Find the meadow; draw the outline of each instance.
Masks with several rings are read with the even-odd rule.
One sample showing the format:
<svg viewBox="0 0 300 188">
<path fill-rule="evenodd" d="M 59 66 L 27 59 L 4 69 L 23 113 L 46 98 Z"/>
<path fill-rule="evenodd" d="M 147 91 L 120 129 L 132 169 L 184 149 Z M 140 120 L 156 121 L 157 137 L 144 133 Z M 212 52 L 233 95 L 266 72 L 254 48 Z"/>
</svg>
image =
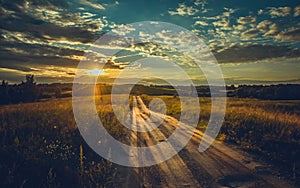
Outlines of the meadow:
<svg viewBox="0 0 300 188">
<path fill-rule="evenodd" d="M 0 187 L 106 187 L 115 186 L 119 167 L 101 158 L 86 145 L 77 128 L 72 111 L 71 97 L 62 99 L 52 99 L 48 101 L 13 105 L 1 106 L 0 111 L 0 141 L 2 146 L 0 150 Z M 245 150 L 254 154 L 259 158 L 280 168 L 283 176 L 294 181 L 299 180 L 300 156 L 300 101 L 273 101 L 250 99 L 228 98 L 228 102 L 225 119 L 218 139 L 225 142 L 236 145 Z M 127 136 L 126 130 L 117 120 L 112 110 L 109 94 L 97 98 L 99 116 L 109 133 L 120 140 Z M 166 103 L 168 115 L 179 118 L 181 109 L 179 98 L 175 96 L 158 96 Z M 209 119 L 211 101 L 207 98 L 200 98 L 201 112 L 198 126 L 198 130 L 204 130 Z M 156 96 L 141 95 L 146 104 L 150 102 Z"/>
<path fill-rule="evenodd" d="M 72 110 L 71 102 L 71 98 L 53 99 L 49 101 L 14 105 L 2 106 L 0 109 L 0 133 L 1 137 L 0 162 L 0 187 L 96 187 L 106 187 L 111 184 L 116 170 L 111 163 L 102 159 L 87 146 L 82 138 L 76 126 Z"/>
<path fill-rule="evenodd" d="M 238 146 L 244 150 L 251 153 L 270 164 L 277 166 L 281 170 L 282 176 L 299 182 L 300 170 L 300 100 L 265 100 L 241 98 L 227 98 L 227 106 L 224 121 L 220 132 L 218 136 L 218 140 L 227 142 Z M 197 129 L 204 131 L 208 123 L 211 112 L 211 103 L 210 98 L 199 98 L 201 112 Z M 167 114 L 180 120 L 181 104 L 178 97 L 164 96 L 157 96 L 162 99 L 163 99 L 167 107 Z M 141 95 L 146 104 L 150 102 L 155 96 Z"/>
</svg>

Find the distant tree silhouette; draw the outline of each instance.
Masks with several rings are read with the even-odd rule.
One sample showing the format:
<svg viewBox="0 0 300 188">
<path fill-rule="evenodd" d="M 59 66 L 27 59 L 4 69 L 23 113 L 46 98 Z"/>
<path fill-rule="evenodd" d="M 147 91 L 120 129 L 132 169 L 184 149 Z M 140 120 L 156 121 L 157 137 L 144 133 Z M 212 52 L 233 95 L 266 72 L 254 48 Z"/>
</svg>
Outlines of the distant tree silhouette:
<svg viewBox="0 0 300 188">
<path fill-rule="evenodd" d="M 24 83 L 24 81 L 20 84 L 9 85 L 5 80 L 3 80 L 0 86 L 0 105 L 11 104 L 13 104 L 23 102 L 33 102 L 37 100 L 39 96 L 39 90 L 35 82 L 34 81 L 34 75 L 26 75 L 26 79 Z"/>
<path fill-rule="evenodd" d="M 4 81 L 6 80 L 3 80 L 0 88 L 0 103 L 1 105 L 6 104 L 8 104 L 10 102 L 9 97 L 8 84 L 9 83 Z"/>
<path fill-rule="evenodd" d="M 298 84 L 286 84 L 288 85 L 278 84 L 280 85 L 276 85 L 262 86 L 263 85 L 257 86 L 252 86 L 242 85 L 238 87 L 233 95 L 234 96 L 242 98 L 254 98 L 272 100 L 299 100 L 300 98 L 300 85 Z"/>
<path fill-rule="evenodd" d="M 56 87 L 55 90 L 55 97 L 58 98 L 62 97 L 62 91 L 60 87 Z"/>
<path fill-rule="evenodd" d="M 5 80 L 2 80 L 2 82 L 1 86 L 3 87 L 7 87 L 8 86 L 8 82 L 5 82 Z"/>
<path fill-rule="evenodd" d="M 37 99 L 39 94 L 38 89 L 35 82 L 34 81 L 34 75 L 26 75 L 26 81 L 21 81 L 23 82 L 19 85 L 21 93 L 21 102 L 33 102 Z"/>
</svg>

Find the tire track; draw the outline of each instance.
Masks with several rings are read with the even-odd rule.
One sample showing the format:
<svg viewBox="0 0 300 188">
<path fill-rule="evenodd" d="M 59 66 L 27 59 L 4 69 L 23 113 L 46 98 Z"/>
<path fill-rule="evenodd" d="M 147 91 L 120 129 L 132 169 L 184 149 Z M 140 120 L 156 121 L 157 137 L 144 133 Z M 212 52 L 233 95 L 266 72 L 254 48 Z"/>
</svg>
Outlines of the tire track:
<svg viewBox="0 0 300 188">
<path fill-rule="evenodd" d="M 170 187 L 200 187 L 199 183 L 195 179 L 183 160 L 176 154 L 174 157 L 162 163 L 156 165 L 160 168 L 160 173 L 164 178 L 166 180 L 166 184 L 163 186 Z M 152 131 L 150 131 L 150 127 L 156 126 L 149 121 L 145 120 L 146 113 L 141 112 L 139 116 L 143 118 L 136 119 L 138 120 L 140 126 L 143 126 L 147 132 L 139 133 L 141 137 L 139 137 L 145 145 L 145 146 L 149 146 L 154 145 L 162 140 L 166 140 L 165 136 L 159 129 L 155 129 Z M 157 149 L 153 149 L 151 153 L 152 153 L 153 159 L 159 161 L 159 158 L 164 155 L 164 151 Z M 141 109 L 145 109 L 144 103 L 141 103 L 141 100 L 137 100 L 141 107 Z"/>
</svg>

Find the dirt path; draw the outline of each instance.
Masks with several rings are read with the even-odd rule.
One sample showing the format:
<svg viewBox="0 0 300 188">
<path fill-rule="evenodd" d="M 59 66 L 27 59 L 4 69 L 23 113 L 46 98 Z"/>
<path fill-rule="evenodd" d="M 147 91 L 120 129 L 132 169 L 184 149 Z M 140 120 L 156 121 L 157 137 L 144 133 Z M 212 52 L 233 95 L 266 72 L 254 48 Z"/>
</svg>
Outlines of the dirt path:
<svg viewBox="0 0 300 188">
<path fill-rule="evenodd" d="M 229 147 L 225 144 L 217 141 L 206 151 L 201 154 L 198 150 L 199 144 L 202 137 L 203 133 L 197 130 L 193 131 L 187 127 L 180 132 L 184 136 L 192 136 L 192 138 L 185 148 L 172 158 L 166 161 L 150 167 L 137 168 L 133 168 L 136 173 L 127 173 L 123 187 L 283 187 L 287 188 L 293 186 L 287 182 L 282 180 L 276 176 L 276 172 L 267 165 L 256 162 L 252 156 L 235 148 L 235 149 Z M 132 117 L 133 126 L 140 126 L 149 132 L 142 132 L 132 131 L 129 143 L 133 146 L 150 146 L 155 145 L 161 142 L 166 142 L 167 138 L 171 135 L 178 125 L 178 121 L 170 116 L 165 116 L 161 114 L 151 113 L 152 118 L 162 120 L 162 124 L 156 129 L 152 129 L 154 125 L 148 117 L 150 112 L 141 99 L 140 97 L 133 97 L 133 119 Z M 141 160 L 158 160 L 165 153 L 162 151 L 152 150 L 151 156 L 147 156 Z M 133 177 L 135 175 L 139 177 Z"/>
</svg>

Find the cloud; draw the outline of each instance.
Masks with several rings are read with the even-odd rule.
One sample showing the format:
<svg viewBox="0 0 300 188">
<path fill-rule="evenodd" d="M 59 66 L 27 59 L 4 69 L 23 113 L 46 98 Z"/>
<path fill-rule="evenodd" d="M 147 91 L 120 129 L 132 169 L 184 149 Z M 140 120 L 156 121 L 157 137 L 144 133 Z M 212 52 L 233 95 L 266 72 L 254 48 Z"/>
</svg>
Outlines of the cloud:
<svg viewBox="0 0 300 188">
<path fill-rule="evenodd" d="M 264 38 L 265 37 L 272 37 L 276 35 L 280 32 L 280 29 L 277 23 L 273 23 L 272 21 L 268 20 L 265 20 L 261 21 L 258 25 L 257 23 L 256 29 L 257 29 L 262 33 L 263 33 Z"/>
<path fill-rule="evenodd" d="M 195 22 L 195 25 L 208 26 L 208 23 L 207 23 L 203 21 L 198 20 L 198 21 Z"/>
<path fill-rule="evenodd" d="M 1 76 L 10 82 L 18 83 L 22 80 L 24 79 L 25 75 L 30 74 L 36 75 L 35 76 L 39 82 L 48 82 L 51 80 L 52 82 L 65 81 L 69 80 L 71 82 L 74 77 L 74 75 L 76 71 L 76 68 L 62 67 L 49 65 L 51 66 L 36 65 L 35 68 L 29 68 L 25 67 L 21 68 L 16 66 L 6 67 L 1 67 L 0 70 Z"/>
<path fill-rule="evenodd" d="M 0 36 L 0 56 L 1 58 L 0 63 L 0 67 L 4 67 L 8 68 L 17 69 L 23 71 L 27 71 L 26 68 L 35 67 L 42 65 L 55 65 L 63 67 L 75 67 L 80 58 L 83 54 L 83 51 L 70 48 L 67 48 L 65 44 L 65 46 L 57 46 L 48 41 L 48 39 L 42 38 L 37 38 L 33 35 L 28 33 L 12 32 L 10 31 L 0 30 L 1 35 Z"/>
<path fill-rule="evenodd" d="M 292 48 L 287 46 L 265 45 L 253 44 L 244 45 L 240 45 L 236 44 L 222 50 L 218 52 L 213 52 L 216 57 L 219 63 L 234 63 L 247 62 L 263 60 L 268 59 L 285 57 L 287 58 L 300 57 L 300 50 L 296 48 Z"/>
<path fill-rule="evenodd" d="M 89 42 L 94 40 L 98 37 L 94 33 L 87 30 L 88 27 L 77 27 L 65 25 L 60 25 L 56 23 L 59 19 L 63 20 L 64 18 L 57 19 L 53 18 L 52 20 L 57 20 L 53 22 L 55 23 L 48 22 L 46 18 L 44 22 L 43 18 L 35 15 L 34 15 L 19 11 L 17 14 L 16 12 L 17 18 L 11 19 L 2 19 L 0 23 L 0 29 L 10 32 L 30 33 L 31 36 L 42 39 L 45 37 L 42 36 L 49 36 L 52 38 L 57 38 L 64 37 L 74 41 Z M 64 20 L 67 24 L 68 19 Z"/>
<path fill-rule="evenodd" d="M 251 40 L 255 39 L 258 35 L 259 34 L 259 30 L 255 29 L 250 29 L 246 31 L 241 34 L 242 39 L 244 40 L 248 40 L 252 39 Z"/>
<path fill-rule="evenodd" d="M 97 15 L 89 12 L 80 12 L 82 13 L 77 12 L 71 13 L 73 12 L 67 12 L 59 10 L 53 7 L 31 6 L 27 7 L 27 11 L 31 13 L 36 19 L 38 19 L 63 27 L 79 27 L 85 30 L 93 32 L 99 32 L 103 30 L 103 28 L 108 27 L 108 22 L 105 17 L 97 17 Z"/>
<path fill-rule="evenodd" d="M 32 73 L 36 75 L 36 76 L 51 77 L 68 77 L 73 78 L 75 71 L 76 73 L 76 68 L 69 68 L 57 66 L 38 66 L 34 69 L 36 70 Z"/>
<path fill-rule="evenodd" d="M 237 21 L 238 23 L 243 25 L 248 24 L 250 24 L 256 22 L 256 17 L 254 16 L 247 16 L 245 17 L 241 17 L 237 19 Z"/>
<path fill-rule="evenodd" d="M 291 11 L 291 8 L 289 7 L 277 7 L 279 8 L 274 7 L 270 7 L 268 8 L 269 10 L 269 14 L 270 14 L 272 18 L 280 17 L 284 17 L 290 15 Z"/>
<path fill-rule="evenodd" d="M 0 11 L 4 13 L 7 18 L 6 20 L 1 17 L 0 27 L 10 31 L 29 32 L 42 38 L 43 34 L 55 38 L 64 37 L 74 41 L 90 42 L 96 40 L 97 37 L 95 33 L 99 33 L 103 31 L 103 29 L 108 27 L 108 22 L 105 16 L 100 17 L 96 14 L 89 12 L 84 9 L 80 11 L 70 11 L 70 6 L 74 6 L 72 3 L 63 1 L 40 1 L 33 0 L 33 1 L 23 3 L 19 2 L 11 1 L 5 4 Z"/>
<path fill-rule="evenodd" d="M 98 3 L 93 3 L 88 0 L 79 0 L 79 2 L 83 5 L 89 6 L 95 9 L 101 10 L 105 10 L 105 7 L 102 5 Z"/>
<path fill-rule="evenodd" d="M 216 30 L 218 33 L 219 34 L 224 37 L 226 34 L 221 30 L 232 30 L 232 29 L 230 21 L 231 14 L 232 14 L 236 11 L 235 9 L 227 8 L 225 6 L 224 10 L 226 10 L 220 15 L 213 17 L 208 18 L 206 19 L 211 19 L 216 20 L 211 23 L 216 27 L 217 27 Z"/>
<path fill-rule="evenodd" d="M 279 33 L 275 38 L 276 38 L 276 40 L 284 42 L 300 42 L 300 28 L 295 28 L 291 29 L 287 31 Z"/>
<path fill-rule="evenodd" d="M 271 24 L 273 24 L 273 22 L 269 20 L 264 20 L 260 22 L 256 27 L 258 29 L 262 32 L 267 32 L 268 31 Z"/>
<path fill-rule="evenodd" d="M 234 29 L 237 30 L 241 31 L 246 29 L 247 28 L 243 25 L 238 25 L 234 26 Z"/>
<path fill-rule="evenodd" d="M 127 64 L 118 64 L 113 61 L 110 59 L 103 65 L 103 69 L 123 69 L 124 67 L 123 66 Z"/>
<path fill-rule="evenodd" d="M 196 0 L 194 3 L 194 5 L 198 7 L 200 4 L 201 6 L 201 12 L 204 13 L 208 12 L 208 11 L 212 9 L 207 9 L 206 6 L 208 4 L 207 0 Z"/>
<path fill-rule="evenodd" d="M 187 6 L 183 3 L 182 3 L 178 5 L 180 6 L 175 10 L 177 11 L 169 11 L 167 12 L 171 15 L 178 15 L 183 16 L 187 15 L 190 16 L 194 15 L 199 12 L 199 10 L 191 6 Z"/>
<path fill-rule="evenodd" d="M 45 41 L 30 34 L 31 33 L 17 32 L 11 31 L 1 30 L 1 35 L 3 39 L 4 40 L 8 42 L 13 42 L 31 44 L 41 44 L 45 43 Z"/>
<path fill-rule="evenodd" d="M 269 30 L 263 35 L 265 36 L 274 36 L 279 33 L 279 28 L 277 24 L 275 22 L 273 25 L 272 23 L 269 27 Z"/>
<path fill-rule="evenodd" d="M 262 15 L 264 12 L 265 11 L 261 9 L 257 11 L 258 16 L 259 15 Z"/>
<path fill-rule="evenodd" d="M 135 31 L 135 28 L 128 24 L 120 24 L 116 29 L 112 29 L 111 31 L 116 34 L 120 36 L 125 36 L 127 34 L 132 33 L 130 32 Z"/>
<path fill-rule="evenodd" d="M 218 27 L 223 30 L 230 30 L 232 29 L 230 25 L 230 21 L 229 23 L 228 19 L 224 18 L 220 19 L 222 20 L 215 21 L 211 23 L 216 27 Z"/>
<path fill-rule="evenodd" d="M 35 70 L 25 65 L 21 65 L 15 64 L 8 65 L 2 64 L 0 61 L 1 67 L 2 68 L 0 69 L 5 70 L 3 69 L 17 72 L 23 72 L 25 74 L 29 74 L 27 73 L 31 72 Z"/>
<path fill-rule="evenodd" d="M 37 71 L 40 76 L 46 76 L 50 74 L 56 74 L 59 70 L 46 67 L 48 73 L 41 70 L 43 66 L 51 66 L 65 68 L 75 68 L 90 45 L 96 48 L 101 48 L 103 52 L 120 50 L 125 52 L 116 58 L 116 63 L 107 64 L 106 68 L 112 71 L 116 71 L 125 66 L 127 62 L 143 57 L 160 57 L 175 60 L 178 64 L 185 65 L 188 60 L 181 54 L 174 54 L 172 50 L 159 47 L 150 44 L 138 47 L 132 46 L 127 49 L 115 49 L 120 44 L 103 46 L 92 44 L 108 29 L 114 29 L 118 34 L 123 35 L 129 30 L 125 24 L 123 30 L 114 28 L 133 19 L 147 19 L 148 14 L 142 14 L 137 17 L 129 12 L 133 5 L 126 2 L 113 1 L 109 3 L 105 1 L 98 1 L 102 4 L 95 3 L 99 0 L 79 0 L 75 1 L 57 0 L 38 0 L 24 1 L 18 0 L 16 1 L 7 1 L 1 4 L 0 11 L 0 67 L 7 68 L 0 71 L 21 74 Z M 299 46 L 299 26 L 296 18 L 300 15 L 300 6 L 292 7 L 265 8 L 258 6 L 238 9 L 224 8 L 222 2 L 218 8 L 215 3 L 210 4 L 205 0 L 192 0 L 194 1 L 180 3 L 173 9 L 168 9 L 168 5 L 163 5 L 154 11 L 150 6 L 145 8 L 150 12 L 152 20 L 168 19 L 164 21 L 175 22 L 196 32 L 198 36 L 204 38 L 221 62 L 246 62 L 271 58 L 298 56 L 299 49 L 279 45 Z M 187 45 L 184 36 L 168 37 L 161 35 L 163 42 L 170 46 L 174 43 Z M 151 40 L 154 36 L 150 36 L 145 32 L 137 32 L 140 37 Z M 163 11 L 168 12 L 172 16 L 158 17 Z M 214 5 L 214 11 L 203 14 L 205 12 Z M 263 45 L 254 44 L 254 42 L 267 44 Z M 108 20 L 108 18 L 114 19 L 115 23 Z M 144 5 L 134 2 L 139 7 Z M 230 4 L 226 4 L 231 7 L 237 7 Z M 65 73 L 59 73 L 63 78 Z M 68 72 L 69 76 L 74 73 Z M 122 8 L 123 13 L 118 8 Z M 289 15 L 290 17 L 282 18 Z"/>
<path fill-rule="evenodd" d="M 36 36 L 31 33 L 2 30 L 0 28 L 0 37 L 3 39 L 0 43 L 0 49 L 7 49 L 15 53 L 22 55 L 27 54 L 25 55 L 29 55 L 36 56 L 41 55 L 41 53 L 50 55 L 54 56 L 65 55 L 71 55 L 72 52 L 74 56 L 75 55 L 79 55 L 81 53 L 91 45 L 86 43 L 69 41 L 69 40 L 63 37 L 59 38 L 54 38 L 45 35 L 41 36 L 40 35 Z"/>
<path fill-rule="evenodd" d="M 197 6 L 201 5 L 204 10 L 206 3 L 207 5 L 207 1 L 205 0 L 197 0 L 193 3 Z"/>
<path fill-rule="evenodd" d="M 297 5 L 294 9 L 294 17 L 300 16 L 300 4 L 298 7 Z"/>
</svg>

